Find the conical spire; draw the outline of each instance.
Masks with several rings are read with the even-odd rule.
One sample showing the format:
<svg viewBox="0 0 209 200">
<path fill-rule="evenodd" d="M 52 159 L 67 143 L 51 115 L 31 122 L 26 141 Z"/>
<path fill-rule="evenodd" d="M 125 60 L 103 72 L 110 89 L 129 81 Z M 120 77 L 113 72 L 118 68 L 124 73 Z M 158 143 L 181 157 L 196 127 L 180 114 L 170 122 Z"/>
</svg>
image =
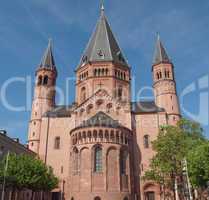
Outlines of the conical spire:
<svg viewBox="0 0 209 200">
<path fill-rule="evenodd" d="M 55 65 L 55 63 L 52 51 L 52 41 L 53 40 L 49 39 L 48 47 L 47 48 L 42 59 L 40 64 L 40 68 L 48 68 L 52 69 L 56 68 Z"/>
<path fill-rule="evenodd" d="M 158 34 L 157 38 L 157 42 L 156 44 L 154 56 L 153 61 L 153 65 L 155 65 L 161 63 L 171 63 L 171 62 L 168 55 L 167 54 L 165 49 L 160 39 L 160 35 Z"/>
<path fill-rule="evenodd" d="M 100 17 L 97 23 L 95 31 L 92 35 L 88 44 L 83 54 L 79 65 L 78 68 L 89 62 L 97 62 L 102 61 L 100 62 L 108 61 L 118 63 L 128 67 L 128 65 L 117 42 L 114 36 L 106 17 L 104 11 L 104 5 L 105 4 L 101 3 L 101 12 Z"/>
</svg>

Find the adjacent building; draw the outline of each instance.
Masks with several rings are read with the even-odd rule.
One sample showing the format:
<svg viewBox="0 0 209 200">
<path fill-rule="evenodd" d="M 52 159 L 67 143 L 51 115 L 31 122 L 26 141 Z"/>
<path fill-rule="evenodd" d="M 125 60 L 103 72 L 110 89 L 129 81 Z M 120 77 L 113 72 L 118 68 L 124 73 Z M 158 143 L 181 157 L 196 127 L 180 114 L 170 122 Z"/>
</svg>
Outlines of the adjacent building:
<svg viewBox="0 0 209 200">
<path fill-rule="evenodd" d="M 51 40 L 36 71 L 36 81 L 28 136 L 30 149 L 38 154 L 45 163 L 53 167 L 55 173 L 60 179 L 59 187 L 54 192 L 53 198 L 58 199 L 62 196 L 67 200 L 134 200 L 138 199 L 155 200 L 160 200 L 160 186 L 153 182 L 144 182 L 141 177 L 149 167 L 149 163 L 154 154 L 151 143 L 157 136 L 160 125 L 170 124 L 175 125 L 180 117 L 180 113 L 173 65 L 159 37 L 157 39 L 153 63 L 150 69 L 153 79 L 154 101 L 131 102 L 131 81 L 132 71 L 112 31 L 102 5 L 100 16 L 95 29 L 75 71 L 76 80 L 75 87 L 75 102 L 71 105 L 56 105 L 55 99 L 56 93 L 55 89 L 58 70 L 52 50 Z"/>
</svg>

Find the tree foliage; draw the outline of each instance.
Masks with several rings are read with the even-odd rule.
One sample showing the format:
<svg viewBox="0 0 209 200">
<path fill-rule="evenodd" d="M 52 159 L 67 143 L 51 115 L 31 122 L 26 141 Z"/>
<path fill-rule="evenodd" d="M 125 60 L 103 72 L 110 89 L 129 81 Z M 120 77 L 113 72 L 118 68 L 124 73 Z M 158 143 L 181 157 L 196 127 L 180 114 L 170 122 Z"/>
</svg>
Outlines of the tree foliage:
<svg viewBox="0 0 209 200">
<path fill-rule="evenodd" d="M 207 181 L 209 181 L 209 143 L 208 141 L 194 147 L 188 154 L 188 164 L 190 179 L 193 186 L 197 188 L 206 188 L 207 186 Z"/>
<path fill-rule="evenodd" d="M 54 176 L 52 169 L 44 164 L 41 160 L 35 159 L 34 157 L 26 155 L 22 155 L 10 154 L 9 156 L 7 172 L 6 173 L 6 186 L 12 187 L 18 190 L 26 189 L 26 188 L 31 190 L 34 191 L 50 191 L 56 187 L 58 183 L 58 179 Z M 0 182 L 2 182 L 4 173 L 4 169 L 6 161 L 6 157 L 0 164 Z"/>
<path fill-rule="evenodd" d="M 152 180 L 174 191 L 174 187 L 176 178 L 182 176 L 183 172 L 182 166 L 182 162 L 186 157 L 189 161 L 189 164 L 191 164 L 190 173 L 191 178 L 196 186 L 201 186 L 205 184 L 206 179 L 209 176 L 204 176 L 205 170 L 207 171 L 209 167 L 208 162 L 209 160 L 207 156 L 207 146 L 203 145 L 207 141 L 203 135 L 203 131 L 201 127 L 198 123 L 190 121 L 185 119 L 181 119 L 175 127 L 170 125 L 161 127 L 157 138 L 152 144 L 153 149 L 156 153 L 151 161 L 150 166 L 150 170 L 146 171 L 144 178 L 146 180 Z M 201 163 L 198 157 L 198 151 L 200 152 L 204 150 L 206 154 L 201 154 L 204 158 L 205 165 L 200 165 L 205 169 L 201 171 L 198 167 Z M 203 183 L 195 181 L 199 173 L 204 177 Z M 198 147 L 202 145 L 204 146 L 202 148 Z"/>
</svg>

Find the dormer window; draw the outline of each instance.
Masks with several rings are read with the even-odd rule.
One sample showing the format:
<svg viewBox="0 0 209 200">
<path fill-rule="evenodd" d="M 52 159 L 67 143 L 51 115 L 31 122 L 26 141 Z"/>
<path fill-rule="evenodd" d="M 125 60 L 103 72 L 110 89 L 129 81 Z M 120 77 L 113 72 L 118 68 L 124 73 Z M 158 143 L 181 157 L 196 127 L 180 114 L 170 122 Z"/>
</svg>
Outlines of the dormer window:
<svg viewBox="0 0 209 200">
<path fill-rule="evenodd" d="M 82 62 L 85 63 L 87 62 L 87 56 L 84 55 L 82 58 Z"/>
<path fill-rule="evenodd" d="M 99 49 L 98 53 L 97 53 L 100 58 L 104 59 L 104 54 L 101 49 L 100 51 Z"/>
</svg>

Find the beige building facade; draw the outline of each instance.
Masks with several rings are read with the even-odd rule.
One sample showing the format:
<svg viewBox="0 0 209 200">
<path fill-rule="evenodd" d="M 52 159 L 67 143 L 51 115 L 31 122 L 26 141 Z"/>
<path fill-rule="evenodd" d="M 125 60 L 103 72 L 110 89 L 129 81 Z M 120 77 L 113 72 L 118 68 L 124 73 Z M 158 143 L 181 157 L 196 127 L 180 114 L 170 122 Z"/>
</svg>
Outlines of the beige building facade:
<svg viewBox="0 0 209 200">
<path fill-rule="evenodd" d="M 175 124 L 180 117 L 180 113 L 174 73 L 174 66 L 170 60 L 159 38 L 157 40 L 152 69 L 153 83 L 153 87 L 155 96 L 153 101 L 137 102 L 131 102 L 131 68 L 127 62 L 112 32 L 105 13 L 103 6 L 95 29 L 75 71 L 76 76 L 75 91 L 75 103 L 69 106 L 58 106 L 55 102 L 55 97 L 56 93 L 55 89 L 58 72 L 52 50 L 52 46 L 50 41 L 41 63 L 36 70 L 36 84 L 34 88 L 34 96 L 28 136 L 29 140 L 29 148 L 38 154 L 40 158 L 53 167 L 55 173 L 60 179 L 59 187 L 54 192 L 53 199 L 80 200 L 134 200 L 138 199 L 153 200 L 160 200 L 160 187 L 152 182 L 143 182 L 142 177 L 144 173 L 149 167 L 149 163 L 154 154 L 151 145 L 151 141 L 155 140 L 158 134 L 159 126 L 167 124 Z"/>
</svg>

